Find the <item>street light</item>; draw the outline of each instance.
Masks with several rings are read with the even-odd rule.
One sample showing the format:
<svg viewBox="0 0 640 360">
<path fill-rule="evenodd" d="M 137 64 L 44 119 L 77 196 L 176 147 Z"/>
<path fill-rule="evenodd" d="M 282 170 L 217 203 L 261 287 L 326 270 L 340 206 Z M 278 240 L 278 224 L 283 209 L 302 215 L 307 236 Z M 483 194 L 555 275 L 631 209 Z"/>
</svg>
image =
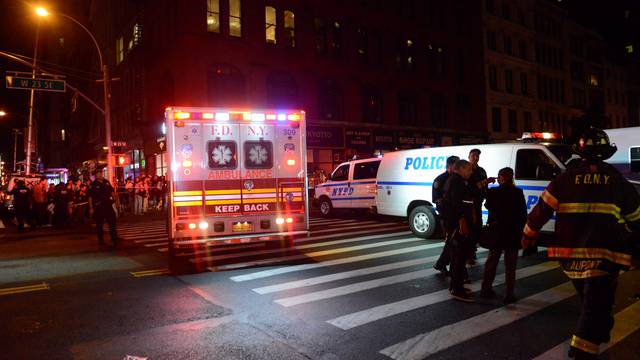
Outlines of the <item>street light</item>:
<svg viewBox="0 0 640 360">
<path fill-rule="evenodd" d="M 81 23 L 71 16 L 57 12 L 49 13 L 45 8 L 40 7 L 35 9 L 37 15 L 41 17 L 51 15 L 55 15 L 63 17 L 73 22 L 84 30 L 91 38 L 97 50 L 99 56 L 100 66 L 103 73 L 104 110 L 105 124 L 105 139 L 107 151 L 107 178 L 112 182 L 114 181 L 113 176 L 113 168 L 114 166 L 112 156 L 111 131 L 110 97 L 109 88 L 109 82 L 110 78 L 108 65 L 104 64 L 103 57 L 99 44 L 93 34 Z M 34 68 L 35 66 L 35 55 L 34 57 Z M 34 70 L 34 77 L 35 75 L 35 68 Z"/>
</svg>

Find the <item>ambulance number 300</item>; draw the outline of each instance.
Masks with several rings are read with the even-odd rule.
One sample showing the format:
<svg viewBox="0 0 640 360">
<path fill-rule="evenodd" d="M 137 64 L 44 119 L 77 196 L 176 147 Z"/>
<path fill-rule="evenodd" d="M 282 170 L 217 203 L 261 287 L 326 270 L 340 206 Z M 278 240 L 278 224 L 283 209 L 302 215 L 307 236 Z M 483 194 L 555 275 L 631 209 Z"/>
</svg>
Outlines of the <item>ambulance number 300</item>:
<svg viewBox="0 0 640 360">
<path fill-rule="evenodd" d="M 295 129 L 285 128 L 286 129 L 282 129 L 282 134 L 285 136 L 294 136 L 296 135 L 296 131 Z"/>
</svg>

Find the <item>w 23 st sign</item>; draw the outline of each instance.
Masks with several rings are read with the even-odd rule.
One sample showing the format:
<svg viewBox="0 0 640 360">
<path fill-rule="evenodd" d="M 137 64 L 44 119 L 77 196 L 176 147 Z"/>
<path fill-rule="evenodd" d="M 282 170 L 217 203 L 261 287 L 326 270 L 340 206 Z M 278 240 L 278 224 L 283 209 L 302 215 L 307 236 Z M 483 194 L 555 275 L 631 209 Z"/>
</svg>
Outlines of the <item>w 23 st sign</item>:
<svg viewBox="0 0 640 360">
<path fill-rule="evenodd" d="M 24 77 L 19 77 L 7 75 L 6 78 L 6 87 L 16 89 L 32 90 L 60 92 L 65 92 L 66 88 L 66 82 L 63 80 L 30 78 Z"/>
</svg>

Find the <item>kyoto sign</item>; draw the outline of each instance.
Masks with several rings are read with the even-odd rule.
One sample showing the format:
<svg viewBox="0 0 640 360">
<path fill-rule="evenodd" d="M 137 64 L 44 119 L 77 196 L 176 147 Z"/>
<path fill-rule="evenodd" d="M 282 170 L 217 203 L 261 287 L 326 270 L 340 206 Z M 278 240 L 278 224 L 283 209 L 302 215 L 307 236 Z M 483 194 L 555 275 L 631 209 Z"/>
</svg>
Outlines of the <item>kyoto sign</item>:
<svg viewBox="0 0 640 360">
<path fill-rule="evenodd" d="M 19 89 L 45 91 L 61 92 L 65 92 L 66 88 L 66 83 L 64 80 L 31 78 L 25 77 L 21 77 L 6 75 L 6 87 L 8 88 Z"/>
</svg>

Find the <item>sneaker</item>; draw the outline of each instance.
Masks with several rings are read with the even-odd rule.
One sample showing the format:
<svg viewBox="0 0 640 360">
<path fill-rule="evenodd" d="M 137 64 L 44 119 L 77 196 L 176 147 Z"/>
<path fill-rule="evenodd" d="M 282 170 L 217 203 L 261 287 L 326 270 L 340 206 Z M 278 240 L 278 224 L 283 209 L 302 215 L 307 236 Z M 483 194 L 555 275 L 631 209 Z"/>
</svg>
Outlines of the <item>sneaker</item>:
<svg viewBox="0 0 640 360">
<path fill-rule="evenodd" d="M 433 268 L 438 271 L 442 274 L 444 275 L 448 274 L 448 271 L 446 266 L 442 266 L 440 267 L 436 265 L 434 265 Z"/>
<path fill-rule="evenodd" d="M 465 291 L 451 291 L 450 293 L 453 298 L 460 301 L 469 302 L 474 302 L 474 299 L 472 293 L 469 293 Z"/>
<path fill-rule="evenodd" d="M 496 295 L 495 291 L 492 289 L 482 289 L 480 293 L 480 297 L 485 298 L 494 298 Z"/>
<path fill-rule="evenodd" d="M 515 295 L 506 295 L 504 299 L 504 304 L 510 304 L 518 301 L 517 297 Z"/>
</svg>

